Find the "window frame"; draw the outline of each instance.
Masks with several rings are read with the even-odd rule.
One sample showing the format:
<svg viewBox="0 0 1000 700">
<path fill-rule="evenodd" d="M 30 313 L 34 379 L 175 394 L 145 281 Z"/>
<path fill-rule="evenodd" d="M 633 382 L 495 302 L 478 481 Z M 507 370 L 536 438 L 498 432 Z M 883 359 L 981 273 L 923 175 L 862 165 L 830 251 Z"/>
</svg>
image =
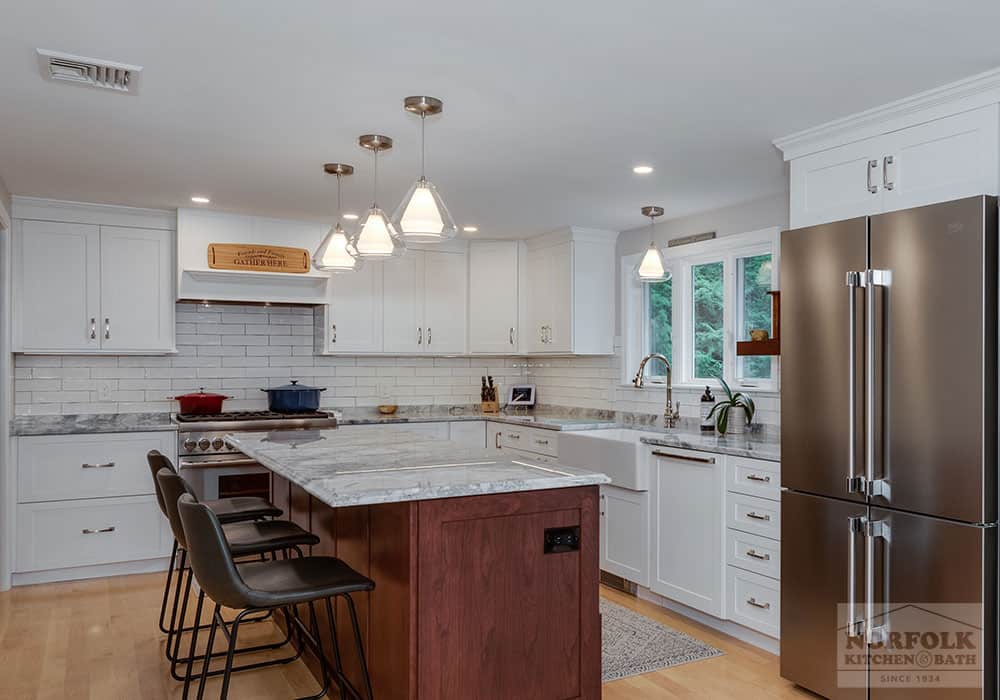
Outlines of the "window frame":
<svg viewBox="0 0 1000 700">
<path fill-rule="evenodd" d="M 697 389 L 717 383 L 714 378 L 694 377 L 694 338 L 693 279 L 692 266 L 719 261 L 723 262 L 723 377 L 731 386 L 762 391 L 777 391 L 779 386 L 779 359 L 771 357 L 771 378 L 742 380 L 736 376 L 737 367 L 736 342 L 740 332 L 736 326 L 742 313 L 738 305 L 738 259 L 764 254 L 771 254 L 771 289 L 779 290 L 780 244 L 780 228 L 772 227 L 663 250 L 665 267 L 673 274 L 672 295 L 672 378 L 674 387 Z M 648 351 L 648 293 L 631 273 L 641 258 L 642 253 L 621 257 L 623 357 L 622 378 L 623 385 L 630 385 L 639 362 Z M 665 375 L 647 375 L 647 381 L 656 384 L 665 384 Z"/>
</svg>

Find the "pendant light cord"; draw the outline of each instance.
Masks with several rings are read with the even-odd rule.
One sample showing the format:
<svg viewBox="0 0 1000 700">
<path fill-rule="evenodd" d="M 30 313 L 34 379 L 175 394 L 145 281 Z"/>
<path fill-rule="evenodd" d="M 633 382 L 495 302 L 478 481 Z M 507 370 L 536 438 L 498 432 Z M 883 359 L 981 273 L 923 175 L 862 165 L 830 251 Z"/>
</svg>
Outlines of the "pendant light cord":
<svg viewBox="0 0 1000 700">
<path fill-rule="evenodd" d="M 425 113 L 421 113 L 421 180 L 425 180 L 425 125 L 426 115 Z"/>
<path fill-rule="evenodd" d="M 342 176 L 339 172 L 336 174 L 337 182 L 337 221 L 338 226 L 342 217 L 341 213 L 342 209 L 341 198 L 341 180 Z"/>
<path fill-rule="evenodd" d="M 378 150 L 376 147 L 373 151 L 374 162 L 373 173 L 373 203 L 372 207 L 373 209 L 377 208 L 377 178 L 378 156 Z"/>
</svg>

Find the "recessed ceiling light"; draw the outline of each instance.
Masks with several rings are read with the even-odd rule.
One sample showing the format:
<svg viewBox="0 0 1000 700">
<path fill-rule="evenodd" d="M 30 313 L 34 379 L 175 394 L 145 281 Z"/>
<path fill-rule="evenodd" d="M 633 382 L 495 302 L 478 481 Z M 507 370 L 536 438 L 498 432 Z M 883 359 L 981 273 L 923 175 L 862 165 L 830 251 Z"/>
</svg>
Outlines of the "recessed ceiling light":
<svg viewBox="0 0 1000 700">
<path fill-rule="evenodd" d="M 347 220 L 357 220 L 359 217 L 359 215 L 354 213 L 343 213 L 343 218 Z"/>
<path fill-rule="evenodd" d="M 462 231 L 469 233 L 473 233 L 478 232 L 478 227 L 476 226 L 464 226 Z"/>
<path fill-rule="evenodd" d="M 654 169 L 652 166 L 646 165 L 640 165 L 633 167 L 633 173 L 643 175 L 652 173 Z"/>
<path fill-rule="evenodd" d="M 210 199 L 208 197 L 200 196 L 192 196 L 191 201 L 198 204 L 206 204 L 210 203 Z"/>
</svg>

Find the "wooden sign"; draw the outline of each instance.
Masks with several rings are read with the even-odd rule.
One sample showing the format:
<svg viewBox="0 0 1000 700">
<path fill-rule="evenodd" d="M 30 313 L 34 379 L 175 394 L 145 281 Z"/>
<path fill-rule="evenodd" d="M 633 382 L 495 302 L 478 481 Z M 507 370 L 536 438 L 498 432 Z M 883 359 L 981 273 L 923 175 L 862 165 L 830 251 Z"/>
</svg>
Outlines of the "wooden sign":
<svg viewBox="0 0 1000 700">
<path fill-rule="evenodd" d="M 211 269 L 250 271 L 262 272 L 307 273 L 310 269 L 310 258 L 309 251 L 299 248 L 254 244 L 211 243 L 208 247 L 208 264 Z"/>
</svg>

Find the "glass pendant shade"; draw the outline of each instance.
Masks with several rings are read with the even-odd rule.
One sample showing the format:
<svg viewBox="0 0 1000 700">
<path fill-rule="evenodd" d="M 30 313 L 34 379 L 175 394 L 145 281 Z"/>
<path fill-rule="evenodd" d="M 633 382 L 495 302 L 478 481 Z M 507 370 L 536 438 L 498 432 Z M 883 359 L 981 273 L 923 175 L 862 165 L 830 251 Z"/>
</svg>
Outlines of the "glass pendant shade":
<svg viewBox="0 0 1000 700">
<path fill-rule="evenodd" d="M 655 243 L 651 243 L 640 263 L 636 269 L 636 275 L 641 282 L 650 282 L 665 281 L 671 277 L 666 271 L 662 255 Z"/>
<path fill-rule="evenodd" d="M 360 261 L 356 257 L 351 244 L 346 233 L 339 223 L 332 227 L 322 240 L 313 257 L 313 264 L 316 269 L 337 273 L 354 271 L 360 267 Z"/>
<path fill-rule="evenodd" d="M 397 231 L 381 209 L 374 205 L 369 210 L 360 225 L 358 231 L 350 242 L 359 258 L 387 258 L 400 255 L 404 252 L 405 248 L 401 243 Z"/>
<path fill-rule="evenodd" d="M 457 234 L 457 227 L 442 199 L 433 184 L 422 175 L 411 187 L 393 215 L 393 220 L 404 241 L 418 243 L 432 243 L 454 238 Z"/>
</svg>

